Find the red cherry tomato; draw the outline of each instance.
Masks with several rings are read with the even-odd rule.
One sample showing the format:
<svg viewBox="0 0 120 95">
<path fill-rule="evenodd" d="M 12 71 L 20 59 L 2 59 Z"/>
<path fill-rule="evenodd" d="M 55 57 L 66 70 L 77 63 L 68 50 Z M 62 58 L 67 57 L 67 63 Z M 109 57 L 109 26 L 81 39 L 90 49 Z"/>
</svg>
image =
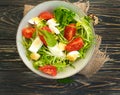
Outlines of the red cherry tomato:
<svg viewBox="0 0 120 95">
<path fill-rule="evenodd" d="M 45 30 L 49 32 L 52 32 L 48 26 L 45 26 L 41 28 L 41 30 Z"/>
<path fill-rule="evenodd" d="M 43 35 L 39 35 L 40 38 L 44 45 L 47 46 L 47 44 L 45 40 Z M 48 26 L 45 26 L 40 29 L 41 30 L 45 30 L 49 32 L 52 32 Z"/>
<path fill-rule="evenodd" d="M 45 20 L 48 20 L 54 17 L 55 16 L 51 13 L 47 11 L 43 11 L 45 12 L 40 13 L 38 17 Z"/>
<path fill-rule="evenodd" d="M 76 29 L 75 24 L 70 24 L 66 26 L 64 32 L 64 36 L 69 42 L 73 37 L 74 35 L 75 37 Z"/>
<path fill-rule="evenodd" d="M 79 50 L 83 47 L 84 43 L 82 39 L 82 38 L 79 37 L 74 39 L 66 45 L 65 50 L 69 52 L 72 51 L 74 51 Z"/>
<path fill-rule="evenodd" d="M 45 40 L 43 35 L 39 35 L 41 41 L 42 41 L 45 46 L 47 46 L 47 44 Z"/>
<path fill-rule="evenodd" d="M 44 73 L 48 74 L 52 76 L 56 76 L 57 72 L 57 68 L 55 66 L 49 65 L 44 65 L 46 66 L 39 67 L 39 70 L 43 72 Z"/>
<path fill-rule="evenodd" d="M 31 38 L 34 32 L 35 32 L 35 28 L 29 27 L 25 27 L 27 28 L 23 28 L 22 31 L 22 35 L 26 38 Z"/>
</svg>

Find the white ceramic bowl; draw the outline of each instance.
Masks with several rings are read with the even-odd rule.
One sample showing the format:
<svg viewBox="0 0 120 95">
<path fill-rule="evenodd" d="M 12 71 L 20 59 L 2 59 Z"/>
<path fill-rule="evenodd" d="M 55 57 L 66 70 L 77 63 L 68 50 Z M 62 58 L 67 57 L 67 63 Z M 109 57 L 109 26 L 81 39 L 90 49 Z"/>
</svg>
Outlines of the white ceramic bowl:
<svg viewBox="0 0 120 95">
<path fill-rule="evenodd" d="M 26 51 L 22 44 L 22 35 L 21 31 L 23 28 L 24 27 L 28 24 L 28 20 L 39 15 L 39 13 L 48 10 L 46 11 L 51 11 L 57 7 L 62 6 L 67 8 L 77 13 L 80 17 L 85 16 L 85 14 L 81 9 L 77 7 L 72 4 L 62 1 L 49 1 L 39 4 L 32 9 L 25 15 L 21 21 L 19 26 L 17 32 L 16 40 L 17 46 L 18 51 L 21 58 L 27 67 L 35 73 L 43 77 L 51 79 L 59 79 L 69 77 L 73 75 L 74 75 L 80 71 L 86 66 L 88 62 L 91 58 L 93 54 L 94 48 L 95 48 L 94 45 L 94 43 L 88 51 L 86 57 L 83 59 L 78 60 L 78 61 L 73 64 L 75 67 L 75 69 L 71 67 L 67 67 L 64 71 L 59 73 L 54 77 L 43 73 L 39 71 L 34 68 L 31 61 L 30 62 L 26 56 L 26 52 L 25 54 Z M 93 34 L 94 36 L 94 31 Z"/>
</svg>

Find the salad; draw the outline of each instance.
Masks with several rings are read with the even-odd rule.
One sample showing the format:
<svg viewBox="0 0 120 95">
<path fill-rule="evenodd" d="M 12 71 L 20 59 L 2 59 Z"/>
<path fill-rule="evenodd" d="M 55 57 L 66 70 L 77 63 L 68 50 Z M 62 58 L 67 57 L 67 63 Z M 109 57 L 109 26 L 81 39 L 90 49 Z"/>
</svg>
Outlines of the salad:
<svg viewBox="0 0 120 95">
<path fill-rule="evenodd" d="M 38 16 L 34 17 L 29 20 L 28 21 L 28 25 L 27 25 L 21 30 L 22 34 L 22 43 L 24 46 L 26 50 L 26 56 L 30 59 L 28 60 L 32 60 L 32 65 L 33 63 L 34 68 L 42 72 L 51 76 L 56 76 L 58 72 L 64 71 L 64 69 L 68 66 L 74 67 L 73 65 L 75 61 L 85 57 L 87 51 L 90 47 L 93 42 L 93 35 L 91 23 L 92 20 L 87 16 L 81 17 L 80 19 L 79 15 L 72 11 L 64 7 L 57 7 L 59 8 L 55 8 L 52 12 L 48 11 L 41 12 Z"/>
</svg>

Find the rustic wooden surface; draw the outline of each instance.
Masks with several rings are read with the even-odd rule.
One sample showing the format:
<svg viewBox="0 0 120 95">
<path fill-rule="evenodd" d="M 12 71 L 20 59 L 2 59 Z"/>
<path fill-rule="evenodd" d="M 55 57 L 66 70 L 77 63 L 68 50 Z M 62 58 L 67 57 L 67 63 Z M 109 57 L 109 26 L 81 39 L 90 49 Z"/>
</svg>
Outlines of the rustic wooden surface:
<svg viewBox="0 0 120 95">
<path fill-rule="evenodd" d="M 19 23 L 23 16 L 23 9 L 24 4 L 33 4 L 35 5 L 41 2 L 47 0 L 0 0 L 0 95 L 120 95 L 120 0 L 90 0 L 90 8 L 89 13 L 95 13 L 100 19 L 100 24 L 95 27 L 95 32 L 103 37 L 102 43 L 100 49 L 104 51 L 107 46 L 107 54 L 110 56 L 111 60 L 105 63 L 105 65 L 101 68 L 99 72 L 90 78 L 88 79 L 81 75 L 77 74 L 71 77 L 70 77 L 73 81 L 69 83 L 60 83 L 56 80 L 51 80 L 43 78 L 35 74 L 28 69 L 24 64 L 20 58 L 17 51 L 16 46 L 16 34 Z M 73 1 L 75 0 L 70 0 Z"/>
</svg>

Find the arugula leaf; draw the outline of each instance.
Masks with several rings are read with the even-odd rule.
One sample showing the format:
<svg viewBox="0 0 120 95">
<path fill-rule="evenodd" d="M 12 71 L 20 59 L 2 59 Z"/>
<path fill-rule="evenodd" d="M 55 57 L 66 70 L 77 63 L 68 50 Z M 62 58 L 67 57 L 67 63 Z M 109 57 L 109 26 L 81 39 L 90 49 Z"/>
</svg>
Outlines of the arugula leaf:
<svg viewBox="0 0 120 95">
<path fill-rule="evenodd" d="M 66 59 L 57 57 L 53 56 L 52 56 L 47 47 L 43 46 L 38 52 L 41 56 L 39 60 L 33 62 L 33 65 L 35 69 L 38 69 L 39 66 L 43 66 L 48 64 L 51 65 L 56 66 L 58 72 L 61 71 L 63 71 L 66 66 L 68 66 L 69 63 L 65 61 L 68 59 Z M 48 59 L 49 59 L 49 60 L 48 61 Z"/>
<path fill-rule="evenodd" d="M 89 47 L 90 49 L 91 44 L 92 46 L 94 36 L 93 35 L 93 31 L 91 23 L 91 19 L 87 16 L 85 16 L 81 18 L 77 16 L 76 15 L 75 20 L 77 20 L 77 22 L 76 26 L 78 30 L 77 34 L 78 32 L 78 35 L 82 36 L 81 37 L 84 41 L 84 47 L 83 48 L 79 50 L 80 54 L 80 58 L 84 58 L 87 50 L 88 50 Z"/>
<path fill-rule="evenodd" d="M 79 23 L 81 23 L 81 24 L 84 28 L 86 32 L 86 36 L 88 36 L 85 38 L 89 41 L 91 41 L 91 38 L 93 34 L 92 32 L 92 28 L 89 21 L 87 17 L 82 17 Z"/>
</svg>

